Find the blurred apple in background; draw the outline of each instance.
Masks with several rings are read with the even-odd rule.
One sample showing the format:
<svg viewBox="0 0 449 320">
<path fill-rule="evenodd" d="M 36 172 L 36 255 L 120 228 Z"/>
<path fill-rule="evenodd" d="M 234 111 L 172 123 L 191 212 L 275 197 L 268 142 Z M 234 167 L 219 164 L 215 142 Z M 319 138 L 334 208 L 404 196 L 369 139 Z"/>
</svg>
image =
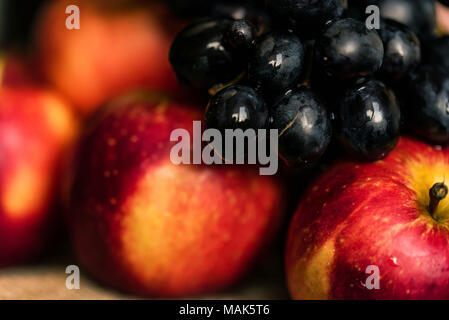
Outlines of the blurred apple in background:
<svg viewBox="0 0 449 320">
<path fill-rule="evenodd" d="M 23 87 L 31 87 L 43 85 L 43 80 L 35 61 L 24 55 L 16 52 L 5 52 L 3 56 L 0 59 L 0 82 L 2 86 L 18 88 Z"/>
<path fill-rule="evenodd" d="M 78 153 L 71 203 L 71 210 L 68 221 L 75 250 L 81 262 L 93 276 L 103 283 L 126 292 L 151 296 L 184 296 L 219 290 L 232 284 L 246 272 L 276 230 L 281 216 L 281 190 L 275 178 L 259 176 L 257 168 L 218 166 L 186 165 L 176 166 L 170 160 L 170 149 L 175 143 L 170 141 L 170 135 L 173 129 L 184 128 L 192 134 L 193 121 L 201 119 L 202 115 L 188 107 L 177 105 L 171 102 L 156 102 L 143 98 L 129 98 L 114 103 L 91 119 Z"/>
<path fill-rule="evenodd" d="M 436 7 L 437 5 L 437 16 L 438 26 L 440 30 L 441 31 L 445 33 L 449 33 L 449 8 L 437 2 Z"/>
<path fill-rule="evenodd" d="M 336 165 L 325 173 L 306 193 L 291 223 L 288 237 L 286 257 L 287 280 L 292 297 L 298 299 L 449 299 L 449 198 L 446 187 L 440 183 L 447 183 L 449 175 L 449 150 L 431 146 L 408 138 L 403 138 L 396 149 L 384 160 L 373 163 L 344 162 Z M 366 287 L 366 281 L 373 271 L 366 272 L 368 266 L 377 266 L 379 271 L 379 289 Z M 430 189 L 438 191 L 441 202 L 437 201 L 434 193 L 430 196 Z"/>
<path fill-rule="evenodd" d="M 183 22 L 178 20 L 171 14 L 166 6 L 155 1 L 130 1 L 80 0 L 74 2 L 70 0 L 57 0 L 52 2 L 43 10 L 37 25 L 36 39 L 39 58 L 43 73 L 52 85 L 62 93 L 86 115 L 110 99 L 126 92 L 131 89 L 146 89 L 169 94 L 173 96 L 183 95 L 183 89 L 178 84 L 168 60 L 169 49 L 174 36 L 183 27 Z M 80 30 L 67 30 L 65 21 L 69 16 L 66 12 L 66 7 L 73 4 L 78 5 L 80 10 Z"/>
<path fill-rule="evenodd" d="M 30 260 L 43 250 L 51 234 L 52 223 L 55 221 L 54 210 L 57 204 L 58 181 L 62 162 L 65 152 L 76 135 L 77 123 L 69 106 L 53 93 L 36 87 L 29 87 L 11 88 L 3 86 L 0 90 L 0 244 L 0 266 L 5 266 Z"/>
</svg>

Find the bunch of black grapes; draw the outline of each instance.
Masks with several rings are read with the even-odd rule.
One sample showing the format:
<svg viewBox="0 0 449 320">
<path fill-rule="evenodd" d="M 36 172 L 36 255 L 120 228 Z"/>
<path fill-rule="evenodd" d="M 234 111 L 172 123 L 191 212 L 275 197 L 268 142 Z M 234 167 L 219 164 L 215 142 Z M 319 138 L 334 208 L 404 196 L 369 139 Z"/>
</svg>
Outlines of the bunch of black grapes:
<svg viewBox="0 0 449 320">
<path fill-rule="evenodd" d="M 219 129 L 279 129 L 279 154 L 292 166 L 303 166 L 319 160 L 331 143 L 339 143 L 351 155 L 361 160 L 372 161 L 384 158 L 397 145 L 401 132 L 411 133 L 432 144 L 444 145 L 449 143 L 449 36 L 437 36 L 435 0 L 268 0 L 259 2 L 245 1 L 235 3 L 210 1 L 203 7 L 205 15 L 179 33 L 171 48 L 170 61 L 180 82 L 210 92 L 211 99 L 205 113 L 205 127 Z M 375 28 L 366 21 L 373 14 L 365 11 L 371 4 L 380 10 L 379 28 Z"/>
</svg>

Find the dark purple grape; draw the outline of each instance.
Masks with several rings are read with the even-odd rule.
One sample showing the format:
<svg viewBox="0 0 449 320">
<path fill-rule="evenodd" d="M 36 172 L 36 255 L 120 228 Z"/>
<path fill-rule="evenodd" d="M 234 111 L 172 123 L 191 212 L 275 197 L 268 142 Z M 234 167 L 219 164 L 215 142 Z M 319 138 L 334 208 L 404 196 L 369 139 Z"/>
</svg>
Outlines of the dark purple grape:
<svg viewBox="0 0 449 320">
<path fill-rule="evenodd" d="M 224 37 L 224 41 L 228 46 L 234 50 L 239 53 L 245 53 L 249 51 L 254 44 L 257 36 L 257 30 L 251 22 L 247 20 L 236 20 L 229 26 L 225 33 Z"/>
<path fill-rule="evenodd" d="M 211 100 L 206 110 L 205 117 L 205 122 L 206 128 L 213 128 L 222 131 L 229 129 L 252 129 L 256 130 L 266 128 L 268 120 L 268 108 L 265 102 L 262 98 L 253 88 L 240 85 L 234 85 L 226 88 L 218 92 Z"/>
<path fill-rule="evenodd" d="M 407 104 L 405 108 L 409 127 L 420 137 L 431 143 L 438 144 L 449 144 L 449 74 L 441 69 L 432 66 L 424 65 L 411 77 L 407 90 L 404 94 L 407 98 Z"/>
<path fill-rule="evenodd" d="M 268 11 L 276 17 L 278 23 L 286 26 L 296 31 L 302 36 L 309 37 L 318 34 L 326 22 L 338 18 L 342 16 L 346 5 L 346 1 L 340 0 L 317 0 L 313 1 L 307 0 L 267 0 Z"/>
<path fill-rule="evenodd" d="M 332 134 L 332 128 L 330 118 L 322 101 L 307 87 L 303 86 L 289 91 L 274 104 L 271 109 L 271 120 L 270 127 L 278 130 L 279 134 L 279 150 L 280 154 L 289 165 L 297 167 L 310 164 L 316 161 L 323 155 L 331 140 Z"/>
<path fill-rule="evenodd" d="M 381 24 L 379 34 L 382 39 L 384 46 L 384 57 L 380 73 L 387 79 L 398 80 L 415 69 L 420 64 L 421 58 L 421 53 L 420 42 L 416 35 L 410 30 L 406 26 L 392 20 L 384 20 Z"/>
<path fill-rule="evenodd" d="M 406 25 L 416 34 L 421 38 L 425 38 L 436 33 L 436 17 L 435 0 L 368 0 L 367 5 L 373 4 L 379 6 L 381 17 L 394 20 Z"/>
<path fill-rule="evenodd" d="M 272 32 L 265 35 L 257 41 L 250 59 L 249 68 L 249 79 L 256 85 L 260 86 L 265 90 L 277 93 L 283 92 L 297 85 L 304 66 L 304 49 L 302 44 L 298 37 L 291 33 Z"/>
<path fill-rule="evenodd" d="M 236 20 L 246 20 L 250 21 L 255 26 L 258 33 L 260 34 L 266 32 L 270 27 L 271 23 L 271 19 L 269 15 L 263 10 L 250 2 L 246 3 L 231 1 L 222 1 L 213 5 L 211 12 L 211 16 L 218 18 L 228 18 Z"/>
<path fill-rule="evenodd" d="M 327 74 L 333 77 L 344 79 L 368 75 L 378 71 L 382 64 L 384 52 L 383 44 L 381 39 L 375 30 L 368 30 L 364 23 L 355 20 L 350 18 L 345 18 L 329 24 L 317 41 L 315 47 L 315 59 L 317 66 Z"/>
<path fill-rule="evenodd" d="M 245 68 L 232 54 L 223 41 L 224 33 L 234 21 L 227 19 L 207 19 L 193 24 L 187 27 L 179 33 L 172 44 L 170 51 L 170 61 L 175 72 L 180 82 L 199 88 L 208 89 L 216 85 L 220 85 L 225 84 L 236 78 Z"/>
<path fill-rule="evenodd" d="M 355 86 L 347 90 L 340 104 L 338 112 L 338 132 L 339 139 L 348 152 L 360 159 L 372 161 L 378 160 L 384 158 L 396 145 L 399 139 L 400 133 L 400 110 L 394 93 L 381 82 L 377 80 L 366 79 L 361 79 Z"/>
</svg>

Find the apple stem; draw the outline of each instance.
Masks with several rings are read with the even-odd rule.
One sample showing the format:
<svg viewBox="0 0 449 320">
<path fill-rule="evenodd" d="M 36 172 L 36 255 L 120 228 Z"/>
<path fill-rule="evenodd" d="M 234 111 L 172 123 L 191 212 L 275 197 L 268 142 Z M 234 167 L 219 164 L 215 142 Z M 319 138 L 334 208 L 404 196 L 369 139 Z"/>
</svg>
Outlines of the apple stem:
<svg viewBox="0 0 449 320">
<path fill-rule="evenodd" d="M 444 199 L 447 195 L 449 190 L 447 186 L 443 183 L 435 183 L 429 191 L 430 200 L 429 205 L 429 210 L 431 215 L 433 216 L 437 208 L 440 201 Z"/>
</svg>

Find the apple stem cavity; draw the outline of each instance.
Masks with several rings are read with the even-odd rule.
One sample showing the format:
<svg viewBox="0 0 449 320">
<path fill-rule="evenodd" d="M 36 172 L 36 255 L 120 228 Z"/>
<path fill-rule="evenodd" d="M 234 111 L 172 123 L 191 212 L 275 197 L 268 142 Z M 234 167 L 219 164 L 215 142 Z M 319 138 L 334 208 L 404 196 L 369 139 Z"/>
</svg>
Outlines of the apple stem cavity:
<svg viewBox="0 0 449 320">
<path fill-rule="evenodd" d="M 444 199 L 447 196 L 448 192 L 448 187 L 443 183 L 435 183 L 429 191 L 430 200 L 429 203 L 429 211 L 433 218 L 435 218 L 434 215 L 440 201 Z"/>
</svg>

